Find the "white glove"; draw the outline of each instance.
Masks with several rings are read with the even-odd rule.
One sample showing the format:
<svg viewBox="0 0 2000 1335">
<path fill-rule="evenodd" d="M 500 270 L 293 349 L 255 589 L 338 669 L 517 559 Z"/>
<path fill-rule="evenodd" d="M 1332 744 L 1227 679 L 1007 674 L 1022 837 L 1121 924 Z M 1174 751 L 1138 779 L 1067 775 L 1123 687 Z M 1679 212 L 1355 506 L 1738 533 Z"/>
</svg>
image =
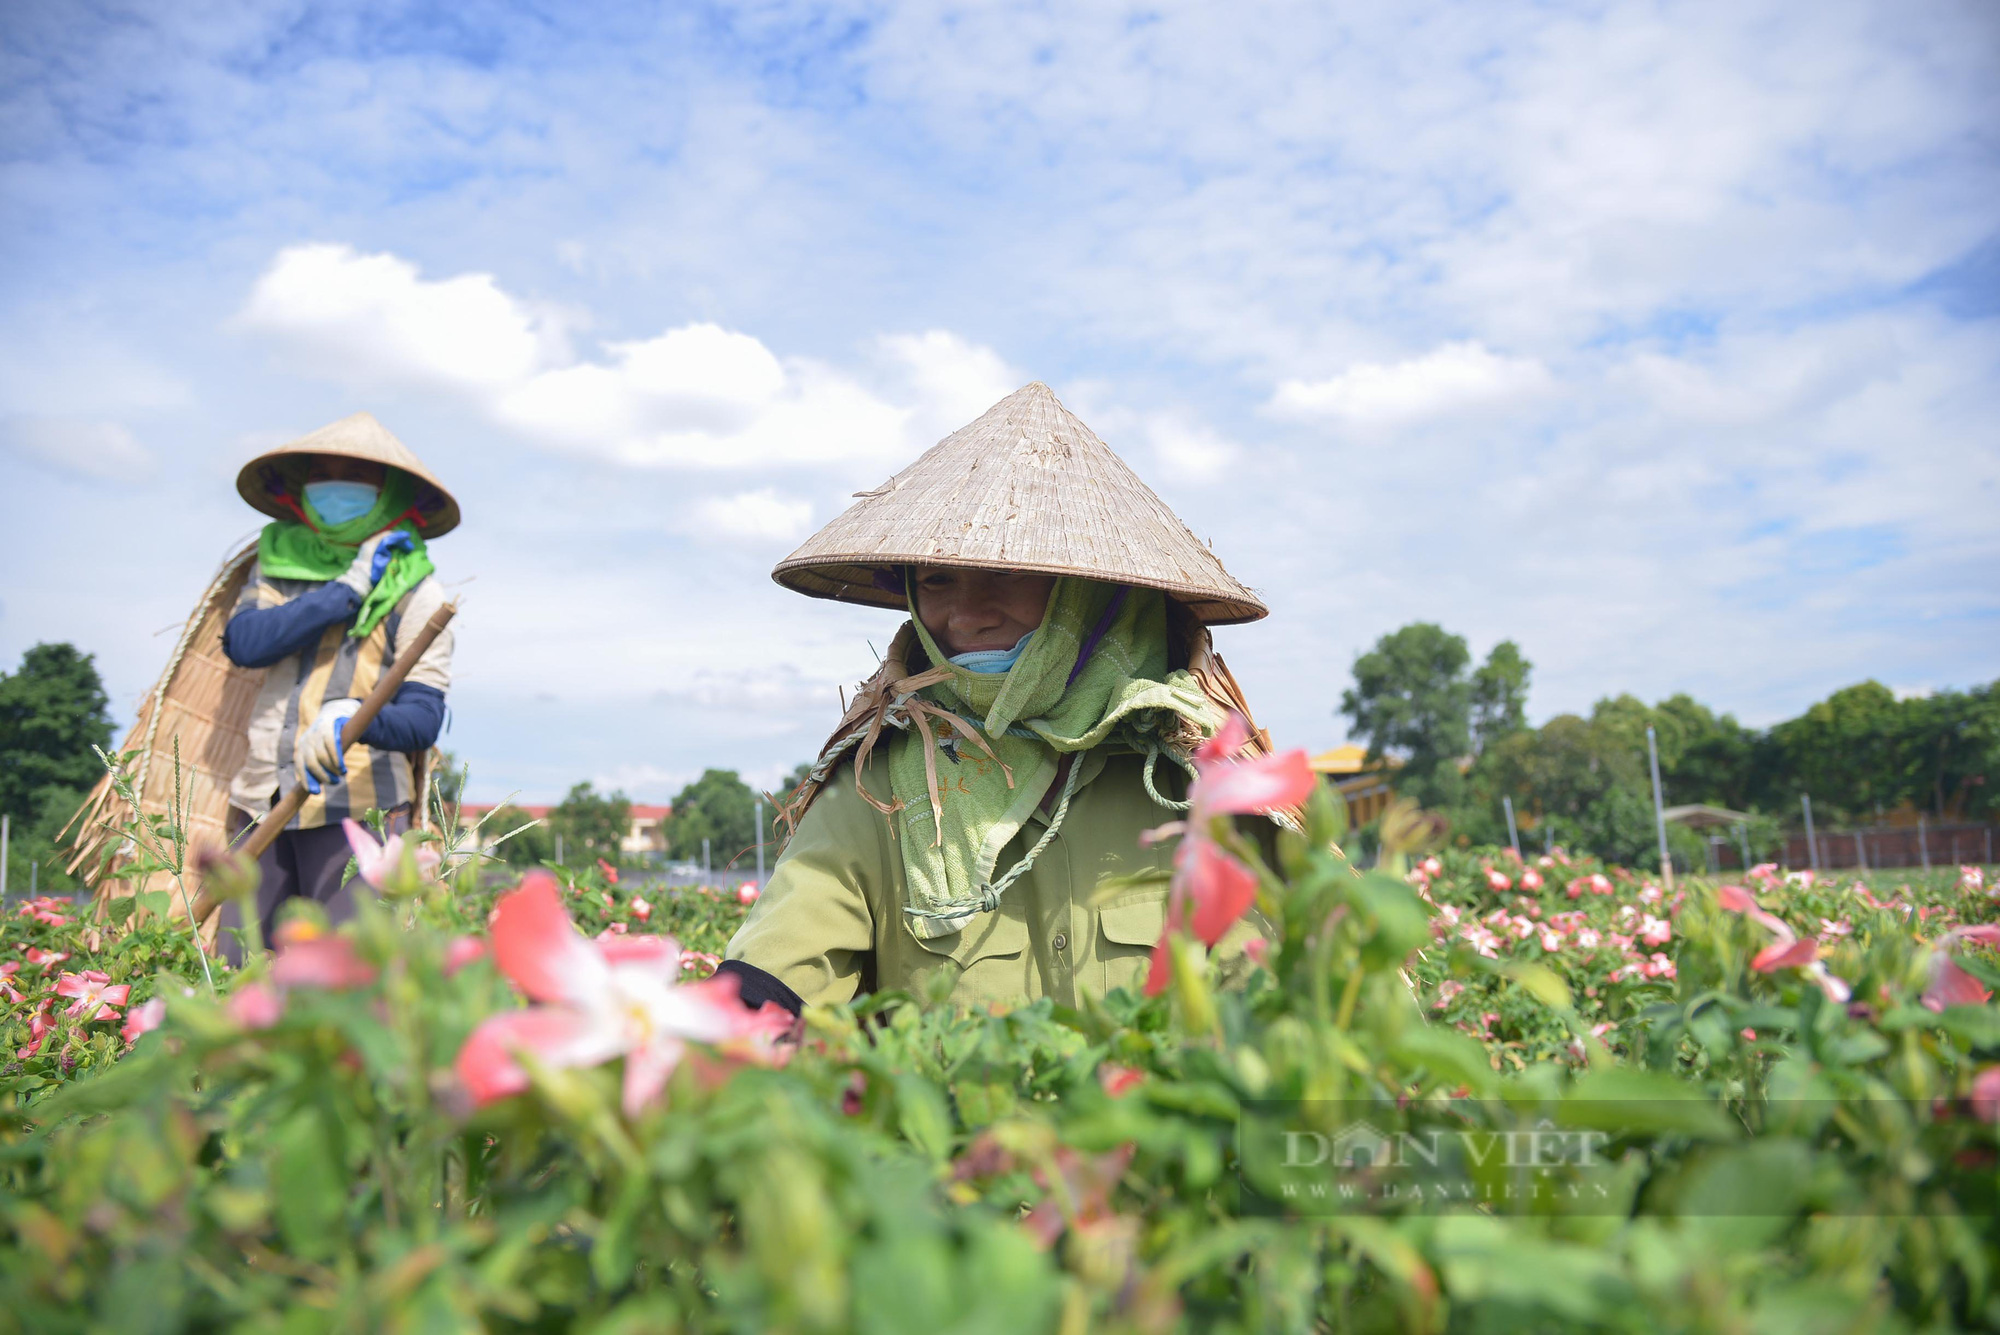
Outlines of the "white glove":
<svg viewBox="0 0 2000 1335">
<path fill-rule="evenodd" d="M 377 550 L 388 536 L 401 533 L 401 529 L 389 529 L 368 538 L 359 545 L 356 556 L 346 571 L 334 581 L 349 587 L 361 598 L 365 599 L 378 580 L 382 572 L 376 568 L 375 558 Z"/>
<path fill-rule="evenodd" d="M 341 698 L 325 702 L 308 730 L 299 742 L 296 751 L 299 770 L 309 790 L 316 793 L 322 784 L 330 785 L 341 781 L 346 772 L 343 757 L 344 743 L 357 739 L 342 737 L 342 725 L 355 714 L 362 702 L 353 698 Z"/>
</svg>

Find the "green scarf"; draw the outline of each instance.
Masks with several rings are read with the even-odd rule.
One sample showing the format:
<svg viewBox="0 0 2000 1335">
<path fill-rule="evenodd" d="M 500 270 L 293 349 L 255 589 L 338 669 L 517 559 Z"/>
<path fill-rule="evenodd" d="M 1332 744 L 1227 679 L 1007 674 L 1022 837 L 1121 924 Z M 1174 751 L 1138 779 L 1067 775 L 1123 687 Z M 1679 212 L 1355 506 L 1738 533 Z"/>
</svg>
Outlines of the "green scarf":
<svg viewBox="0 0 2000 1335">
<path fill-rule="evenodd" d="M 1058 831 L 1083 767 L 1082 753 L 1109 742 L 1149 757 L 1148 770 L 1163 751 L 1186 763 L 1187 739 L 1211 736 L 1223 721 L 1221 713 L 1187 671 L 1169 671 L 1165 597 L 1158 590 L 1120 587 L 1067 576 L 1057 581 L 1041 624 L 1017 663 L 1006 673 L 977 674 L 950 663 L 911 606 L 911 622 L 932 664 L 951 673 L 948 680 L 924 689 L 930 701 L 963 717 L 981 733 L 991 757 L 947 728 L 933 728 L 933 742 L 911 727 L 890 744 L 890 776 L 909 895 L 906 911 L 914 934 L 929 939 L 958 932 L 979 912 L 990 911 Z M 1042 841 L 995 881 L 996 861 L 1049 792 L 1062 754 L 1078 754 Z M 934 746 L 938 787 L 935 815 L 924 761 L 927 746 Z M 1081 671 L 1074 672 L 1081 649 L 1103 627 Z"/>
<path fill-rule="evenodd" d="M 326 581 L 342 575 L 353 561 L 362 542 L 392 525 L 410 534 L 414 550 L 393 554 L 380 580 L 363 599 L 349 635 L 365 638 L 412 588 L 435 570 L 418 529 L 405 515 L 413 501 L 415 484 L 407 474 L 391 467 L 387 472 L 376 506 L 361 517 L 337 526 L 326 525 L 300 489 L 299 505 L 307 521 L 283 520 L 267 524 L 259 537 L 258 560 L 261 572 L 266 577 Z"/>
</svg>

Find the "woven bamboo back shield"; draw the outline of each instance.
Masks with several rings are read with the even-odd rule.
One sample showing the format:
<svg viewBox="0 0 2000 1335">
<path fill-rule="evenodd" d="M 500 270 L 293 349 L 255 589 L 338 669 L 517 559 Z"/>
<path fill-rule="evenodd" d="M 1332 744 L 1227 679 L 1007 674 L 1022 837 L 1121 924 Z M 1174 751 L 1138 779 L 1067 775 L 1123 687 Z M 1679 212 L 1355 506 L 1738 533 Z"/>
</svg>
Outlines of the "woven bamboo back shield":
<svg viewBox="0 0 2000 1335">
<path fill-rule="evenodd" d="M 1207 624 L 1232 624 L 1263 618 L 1269 609 L 1229 574 L 1216 556 L 1092 430 L 1061 404 L 1047 385 L 1036 382 L 1023 387 L 944 440 L 851 506 L 774 569 L 778 583 L 807 595 L 901 610 L 906 604 L 896 567 L 910 564 L 1027 570 L 1157 588 L 1174 597 Z"/>
</svg>

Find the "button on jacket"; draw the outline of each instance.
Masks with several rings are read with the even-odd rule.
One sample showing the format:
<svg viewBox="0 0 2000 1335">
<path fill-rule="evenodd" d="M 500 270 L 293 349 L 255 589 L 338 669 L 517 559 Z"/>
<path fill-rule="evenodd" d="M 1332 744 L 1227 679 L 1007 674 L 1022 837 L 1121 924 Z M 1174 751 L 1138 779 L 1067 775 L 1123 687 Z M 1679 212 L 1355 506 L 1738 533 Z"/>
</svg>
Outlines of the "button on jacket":
<svg viewBox="0 0 2000 1335">
<path fill-rule="evenodd" d="M 1141 849 L 1140 834 L 1181 816 L 1153 802 L 1143 789 L 1141 756 L 1100 751 L 1079 755 L 1078 788 L 1062 827 L 1028 872 L 1006 891 L 997 910 L 976 916 L 962 932 L 921 940 L 905 926 L 903 868 L 891 823 L 855 791 L 851 761 L 833 773 L 808 810 L 747 919 L 728 946 L 727 955 L 776 976 L 811 1004 L 850 1001 L 863 991 L 906 990 L 922 1001 L 947 984 L 954 1005 L 1005 1010 L 1045 995 L 1074 1006 L 1082 994 L 1141 987 L 1166 918 L 1165 884 L 1125 890 L 1098 907 L 1090 902 L 1103 876 L 1170 867 L 1176 840 Z M 1215 948 L 1227 980 L 1248 968 L 1242 947 L 1261 932 L 1254 913 L 1236 926 Z M 1047 814 L 1037 812 L 997 862 L 1002 870 L 1014 865 L 1047 831 Z M 887 800 L 886 765 L 874 765 L 864 777 L 871 794 Z"/>
</svg>

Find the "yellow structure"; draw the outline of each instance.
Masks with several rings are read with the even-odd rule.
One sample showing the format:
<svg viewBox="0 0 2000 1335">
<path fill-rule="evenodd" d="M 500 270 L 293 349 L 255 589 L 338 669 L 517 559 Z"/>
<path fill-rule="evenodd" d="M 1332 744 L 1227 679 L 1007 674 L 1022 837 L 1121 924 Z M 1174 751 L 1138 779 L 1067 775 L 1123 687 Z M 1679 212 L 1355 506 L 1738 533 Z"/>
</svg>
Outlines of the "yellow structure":
<svg viewBox="0 0 2000 1335">
<path fill-rule="evenodd" d="M 1359 827 L 1376 818 L 1386 809 L 1394 794 L 1386 774 L 1396 763 L 1391 759 L 1370 765 L 1366 747 L 1353 743 L 1347 743 L 1321 753 L 1311 760 L 1312 769 L 1328 778 L 1346 801 L 1350 828 Z"/>
</svg>

